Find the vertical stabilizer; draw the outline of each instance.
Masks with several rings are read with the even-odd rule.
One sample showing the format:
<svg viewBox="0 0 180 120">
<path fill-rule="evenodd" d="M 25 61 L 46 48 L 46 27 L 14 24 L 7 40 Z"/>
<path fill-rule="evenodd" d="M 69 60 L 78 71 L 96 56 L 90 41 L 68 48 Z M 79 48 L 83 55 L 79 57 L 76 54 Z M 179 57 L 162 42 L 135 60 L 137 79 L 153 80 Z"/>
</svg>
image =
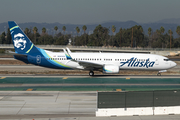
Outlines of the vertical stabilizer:
<svg viewBox="0 0 180 120">
<path fill-rule="evenodd" d="M 37 49 L 30 40 L 19 27 L 14 21 L 10 21 L 8 22 L 10 31 L 14 46 L 15 52 L 19 54 L 29 54 L 31 51 L 31 53 L 34 52 L 39 52 Z"/>
</svg>

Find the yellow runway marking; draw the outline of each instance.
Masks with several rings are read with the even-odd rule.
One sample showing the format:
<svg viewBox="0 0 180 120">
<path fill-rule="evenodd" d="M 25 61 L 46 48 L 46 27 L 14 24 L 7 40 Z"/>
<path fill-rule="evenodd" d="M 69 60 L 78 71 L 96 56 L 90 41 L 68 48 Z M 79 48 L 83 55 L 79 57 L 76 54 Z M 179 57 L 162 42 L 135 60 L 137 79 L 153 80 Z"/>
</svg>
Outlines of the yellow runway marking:
<svg viewBox="0 0 180 120">
<path fill-rule="evenodd" d="M 32 91 L 34 89 L 28 89 L 25 91 Z"/>
<path fill-rule="evenodd" d="M 127 78 L 125 79 L 129 79 L 131 78 Z"/>
<path fill-rule="evenodd" d="M 5 77 L 1 77 L 0 79 L 3 79 L 7 77 Z"/>
<path fill-rule="evenodd" d="M 67 79 L 69 77 L 65 77 L 62 79 Z"/>
<path fill-rule="evenodd" d="M 116 91 L 123 91 L 120 89 L 116 89 Z"/>
</svg>

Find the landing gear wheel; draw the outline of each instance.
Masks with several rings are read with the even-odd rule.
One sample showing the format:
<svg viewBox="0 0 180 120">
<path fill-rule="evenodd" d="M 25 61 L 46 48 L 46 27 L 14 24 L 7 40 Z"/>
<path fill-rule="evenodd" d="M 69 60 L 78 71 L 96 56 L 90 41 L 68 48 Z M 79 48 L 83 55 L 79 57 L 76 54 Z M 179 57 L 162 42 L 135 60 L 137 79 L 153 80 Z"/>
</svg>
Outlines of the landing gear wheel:
<svg viewBox="0 0 180 120">
<path fill-rule="evenodd" d="M 157 73 L 157 76 L 161 76 L 161 73 Z"/>
<path fill-rule="evenodd" d="M 90 76 L 94 76 L 94 72 L 92 71 L 90 71 L 89 74 Z"/>
</svg>

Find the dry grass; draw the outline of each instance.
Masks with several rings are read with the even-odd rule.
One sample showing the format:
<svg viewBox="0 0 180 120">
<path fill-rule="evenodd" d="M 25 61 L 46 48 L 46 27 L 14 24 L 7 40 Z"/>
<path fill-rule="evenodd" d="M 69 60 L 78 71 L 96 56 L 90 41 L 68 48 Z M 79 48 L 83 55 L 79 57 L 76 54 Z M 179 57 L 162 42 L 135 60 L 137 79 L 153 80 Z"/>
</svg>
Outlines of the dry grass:
<svg viewBox="0 0 180 120">
<path fill-rule="evenodd" d="M 27 64 L 21 61 L 17 60 L 0 60 L 0 65 L 27 65 Z"/>
</svg>

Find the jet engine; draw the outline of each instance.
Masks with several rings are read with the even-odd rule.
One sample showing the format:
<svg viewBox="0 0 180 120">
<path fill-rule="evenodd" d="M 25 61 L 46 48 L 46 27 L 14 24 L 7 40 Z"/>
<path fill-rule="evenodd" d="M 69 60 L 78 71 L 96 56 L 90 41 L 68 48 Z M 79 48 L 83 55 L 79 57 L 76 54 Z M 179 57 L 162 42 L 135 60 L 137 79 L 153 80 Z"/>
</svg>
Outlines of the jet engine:
<svg viewBox="0 0 180 120">
<path fill-rule="evenodd" d="M 112 73 L 110 74 L 115 73 L 113 74 L 119 73 L 119 66 L 115 65 L 105 65 L 103 68 L 103 73 Z"/>
</svg>

